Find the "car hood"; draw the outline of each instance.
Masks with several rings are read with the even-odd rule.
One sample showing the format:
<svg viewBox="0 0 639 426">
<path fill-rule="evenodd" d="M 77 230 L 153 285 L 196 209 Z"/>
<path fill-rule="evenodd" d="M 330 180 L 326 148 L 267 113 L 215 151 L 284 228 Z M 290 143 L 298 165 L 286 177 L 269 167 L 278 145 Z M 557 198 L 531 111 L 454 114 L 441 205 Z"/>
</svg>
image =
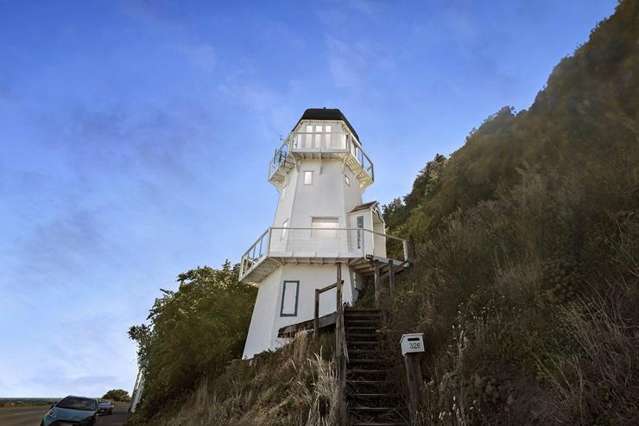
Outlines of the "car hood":
<svg viewBox="0 0 639 426">
<path fill-rule="evenodd" d="M 94 412 L 92 411 L 79 410 L 55 407 L 55 420 L 61 420 L 80 421 L 88 418 L 94 415 Z"/>
</svg>

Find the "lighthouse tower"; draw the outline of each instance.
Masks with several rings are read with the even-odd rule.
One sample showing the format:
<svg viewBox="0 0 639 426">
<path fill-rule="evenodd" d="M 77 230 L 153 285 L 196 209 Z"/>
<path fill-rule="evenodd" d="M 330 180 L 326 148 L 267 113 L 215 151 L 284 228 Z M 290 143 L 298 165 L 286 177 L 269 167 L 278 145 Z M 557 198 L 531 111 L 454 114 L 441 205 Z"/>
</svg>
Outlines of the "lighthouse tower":
<svg viewBox="0 0 639 426">
<path fill-rule="evenodd" d="M 362 197 L 364 190 L 375 181 L 373 163 L 364 152 L 356 131 L 339 109 L 306 109 L 284 142 L 275 152 L 269 167 L 268 179 L 279 191 L 279 199 L 273 223 L 241 257 L 240 280 L 258 287 L 258 294 L 244 351 L 244 358 L 251 358 L 259 352 L 274 349 L 286 343 L 287 339 L 282 337 L 281 330 L 292 325 L 305 323 L 314 318 L 315 290 L 335 282 L 337 264 L 342 270 L 344 303 L 351 303 L 355 301 L 363 283 L 361 274 L 362 266 L 370 264 L 371 259 L 386 259 L 385 225 L 376 202 L 363 203 Z M 336 312 L 335 289 L 322 294 L 320 301 L 320 317 Z"/>
</svg>

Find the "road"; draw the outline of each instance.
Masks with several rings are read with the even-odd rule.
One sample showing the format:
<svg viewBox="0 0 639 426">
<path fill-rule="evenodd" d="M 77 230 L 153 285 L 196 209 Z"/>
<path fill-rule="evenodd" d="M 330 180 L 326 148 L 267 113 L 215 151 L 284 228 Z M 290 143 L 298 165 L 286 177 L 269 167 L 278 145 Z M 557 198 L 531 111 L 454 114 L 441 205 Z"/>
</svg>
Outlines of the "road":
<svg viewBox="0 0 639 426">
<path fill-rule="evenodd" d="M 0 425 L 5 426 L 39 426 L 43 415 L 48 409 L 48 407 L 22 407 L 18 408 L 0 408 Z M 103 416 L 99 417 L 96 426 L 121 426 L 125 424 L 127 417 L 127 406 L 116 406 L 113 415 Z"/>
</svg>

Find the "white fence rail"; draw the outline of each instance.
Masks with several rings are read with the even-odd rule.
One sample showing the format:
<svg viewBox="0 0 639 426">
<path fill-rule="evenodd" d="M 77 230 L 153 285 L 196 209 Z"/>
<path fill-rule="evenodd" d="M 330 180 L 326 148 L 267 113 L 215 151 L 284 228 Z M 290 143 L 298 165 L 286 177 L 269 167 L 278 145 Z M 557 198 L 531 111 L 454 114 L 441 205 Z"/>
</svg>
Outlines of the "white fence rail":
<svg viewBox="0 0 639 426">
<path fill-rule="evenodd" d="M 303 228 L 269 227 L 241 257 L 240 268 L 240 280 L 267 257 L 274 257 L 283 258 L 287 257 L 308 258 L 316 257 L 333 258 L 350 258 L 365 257 L 370 255 L 384 258 L 388 257 L 387 251 L 399 260 L 407 260 L 407 241 L 396 237 L 362 228 Z"/>
<path fill-rule="evenodd" d="M 357 140 L 349 134 L 338 132 L 327 133 L 317 132 L 307 132 L 299 131 L 290 134 L 281 147 L 275 150 L 274 158 L 269 162 L 269 178 L 276 172 L 279 167 L 282 167 L 289 153 L 299 152 L 300 153 L 308 152 L 327 153 L 339 153 L 350 154 L 366 173 L 374 180 L 374 167 L 372 162 L 362 148 L 361 144 Z"/>
</svg>

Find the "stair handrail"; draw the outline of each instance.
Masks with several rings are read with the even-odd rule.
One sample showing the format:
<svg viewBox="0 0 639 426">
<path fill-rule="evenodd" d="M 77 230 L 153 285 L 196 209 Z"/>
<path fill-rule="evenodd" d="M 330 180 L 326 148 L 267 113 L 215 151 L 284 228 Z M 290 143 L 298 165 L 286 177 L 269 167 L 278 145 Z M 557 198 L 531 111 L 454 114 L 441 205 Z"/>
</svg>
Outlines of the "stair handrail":
<svg viewBox="0 0 639 426">
<path fill-rule="evenodd" d="M 319 316 L 320 298 L 321 294 L 337 287 L 337 282 L 332 284 L 325 287 L 319 289 L 315 289 L 314 317 L 313 322 L 313 334 L 316 339 L 319 335 Z"/>
<path fill-rule="evenodd" d="M 344 319 L 344 305 L 342 295 L 343 280 L 342 279 L 342 263 L 338 261 L 337 266 L 336 295 L 336 327 L 335 331 L 336 343 L 336 348 L 335 352 L 336 358 L 336 366 L 338 378 L 338 384 L 339 400 L 342 401 L 341 412 L 341 423 L 348 424 L 345 402 L 346 377 L 346 368 L 348 360 L 348 355 Z"/>
</svg>

